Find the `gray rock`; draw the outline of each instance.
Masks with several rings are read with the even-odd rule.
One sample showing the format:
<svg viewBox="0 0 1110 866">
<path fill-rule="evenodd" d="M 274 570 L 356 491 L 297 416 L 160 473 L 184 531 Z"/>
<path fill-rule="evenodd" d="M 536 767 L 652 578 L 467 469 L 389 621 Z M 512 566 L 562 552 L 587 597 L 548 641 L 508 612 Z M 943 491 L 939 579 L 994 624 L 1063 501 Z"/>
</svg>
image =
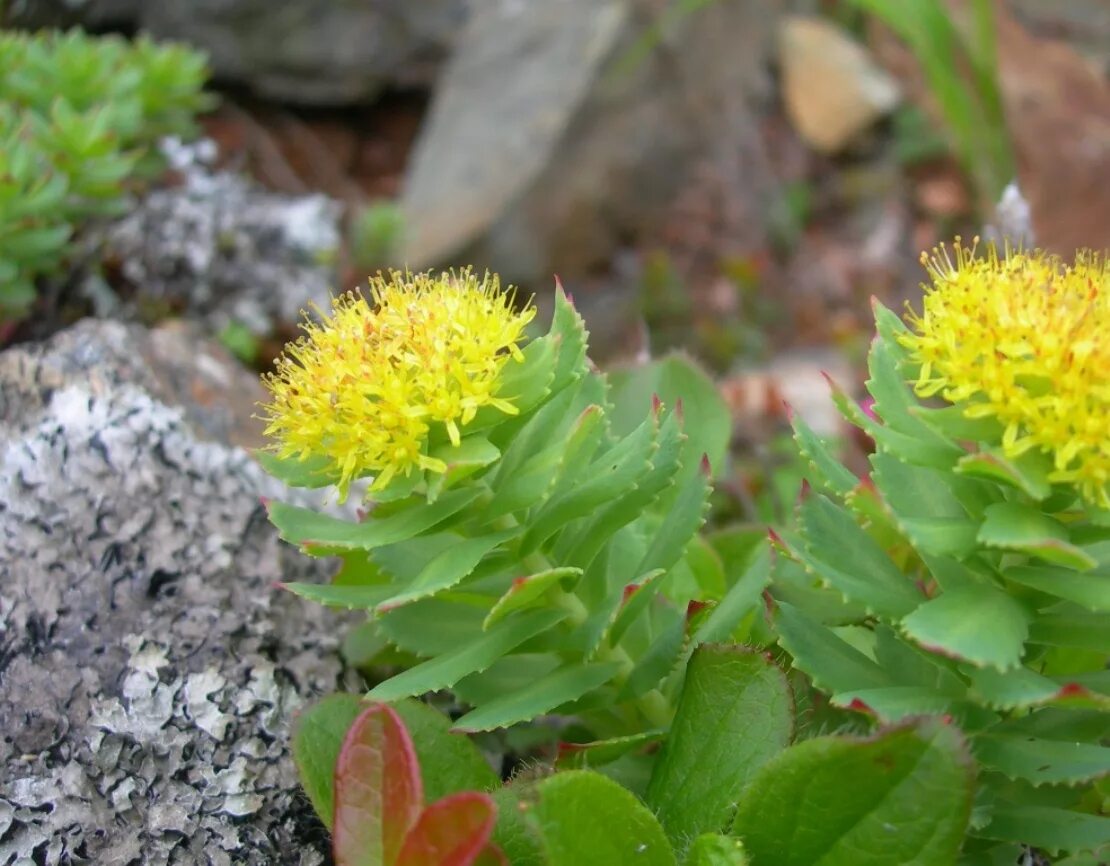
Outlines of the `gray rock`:
<svg viewBox="0 0 1110 866">
<path fill-rule="evenodd" d="M 287 550 L 269 527 L 258 497 L 282 493 L 242 449 L 214 440 L 220 425 L 204 424 L 205 405 L 168 406 L 175 382 L 148 360 L 154 336 L 135 326 L 86 320 L 42 345 L 11 348 L 0 356 L 0 779 L 0 863 L 101 864 L 317 864 L 325 861 L 325 836 L 299 788 L 289 754 L 289 721 L 302 701 L 344 685 L 334 617 L 272 587 L 278 579 L 319 579 L 325 566 Z M 217 348 L 192 341 L 195 370 L 178 370 L 178 384 L 222 378 L 209 368 L 223 357 Z M 253 377 L 230 366 L 221 376 L 247 392 Z"/>
<path fill-rule="evenodd" d="M 284 0 L 279 3 L 269 0 L 146 0 L 141 11 L 141 26 L 155 36 L 186 41 L 207 51 L 216 77 L 245 84 L 263 96 L 286 102 L 331 105 L 370 101 L 386 86 L 428 86 L 435 76 L 467 14 L 468 0 Z"/>
<path fill-rule="evenodd" d="M 114 264 L 135 292 L 128 299 L 115 298 L 96 282 L 87 290 L 98 314 L 122 318 L 154 319 L 179 311 L 204 321 L 217 334 L 228 322 L 238 322 L 260 336 L 270 334 L 277 324 L 298 320 L 300 311 L 313 304 L 326 307 L 334 284 L 334 259 L 340 243 L 339 222 L 341 205 L 323 196 L 288 197 L 256 189 L 243 178 L 227 173 L 210 174 L 194 166 L 187 169 L 181 186 L 155 190 L 139 202 L 125 217 L 90 234 L 87 243 L 98 251 L 97 257 Z"/>
<path fill-rule="evenodd" d="M 776 21 L 786 0 L 752 3 L 728 0 L 706 4 L 636 0 L 553 0 L 542 4 L 513 0 L 479 1 L 437 89 L 435 100 L 411 160 L 402 201 L 406 230 L 403 259 L 414 268 L 460 261 L 488 265 L 514 282 L 548 281 L 553 270 L 570 279 L 607 266 L 615 248 L 657 232 L 670 204 L 693 170 L 707 160 L 720 167 L 733 196 L 757 214 L 767 196 L 768 172 L 758 138 L 755 104 L 771 96 L 767 73 Z"/>
<path fill-rule="evenodd" d="M 29 27 L 82 25 L 93 28 L 112 26 L 133 26 L 137 20 L 143 0 L 11 0 L 4 9 L 0 9 L 0 16 L 6 16 L 5 21 L 16 25 Z"/>
</svg>

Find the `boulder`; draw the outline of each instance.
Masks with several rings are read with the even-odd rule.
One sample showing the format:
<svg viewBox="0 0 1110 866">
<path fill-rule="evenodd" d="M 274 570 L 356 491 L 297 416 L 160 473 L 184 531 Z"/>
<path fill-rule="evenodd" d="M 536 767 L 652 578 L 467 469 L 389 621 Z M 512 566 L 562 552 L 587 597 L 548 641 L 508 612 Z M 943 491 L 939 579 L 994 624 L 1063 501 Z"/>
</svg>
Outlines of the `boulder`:
<svg viewBox="0 0 1110 866">
<path fill-rule="evenodd" d="M 467 14 L 468 0 L 283 0 L 279 4 L 269 0 L 146 0 L 139 17 L 143 28 L 156 37 L 183 40 L 207 51 L 216 78 L 245 84 L 260 95 L 279 101 L 316 105 L 337 105 L 370 101 L 386 87 L 425 87 L 431 84 Z"/>
<path fill-rule="evenodd" d="M 785 0 L 756 3 L 728 0 L 706 4 L 636 0 L 562 0 L 548 3 L 484 0 L 476 5 L 436 91 L 434 102 L 410 162 L 402 198 L 406 232 L 401 258 L 415 269 L 452 262 L 489 266 L 513 282 L 547 285 L 554 271 L 569 280 L 606 268 L 617 248 L 656 235 L 677 192 L 707 160 L 721 166 L 731 194 L 757 214 L 768 197 L 769 173 L 759 141 L 756 105 L 772 96 L 767 70 L 777 18 Z"/>
<path fill-rule="evenodd" d="M 279 543 L 258 497 L 283 493 L 242 448 L 228 444 L 250 425 L 220 394 L 237 393 L 248 408 L 258 382 L 188 330 L 148 332 L 139 326 L 86 320 L 40 345 L 17 346 L 0 354 L 0 764 L 0 864 L 318 864 L 326 861 L 326 836 L 298 785 L 289 752 L 289 720 L 302 701 L 345 685 L 334 616 L 273 588 L 278 579 L 319 579 L 326 563 L 307 560 Z"/>
</svg>

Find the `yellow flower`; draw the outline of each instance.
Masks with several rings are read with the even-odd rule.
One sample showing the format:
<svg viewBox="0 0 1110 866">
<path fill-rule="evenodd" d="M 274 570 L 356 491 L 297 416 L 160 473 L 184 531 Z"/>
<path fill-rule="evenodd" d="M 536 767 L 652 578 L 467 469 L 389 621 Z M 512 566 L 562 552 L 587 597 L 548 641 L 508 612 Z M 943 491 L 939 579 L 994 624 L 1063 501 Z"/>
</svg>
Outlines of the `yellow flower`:
<svg viewBox="0 0 1110 866">
<path fill-rule="evenodd" d="M 334 299 L 330 315 L 318 310 L 320 322 L 305 319 L 303 336 L 287 346 L 273 373 L 263 379 L 273 398 L 264 408 L 268 434 L 276 439 L 273 449 L 282 457 L 322 458 L 339 480 L 340 496 L 345 498 L 352 480 L 371 474 L 376 476 L 372 489 L 382 489 L 396 476 L 406 476 L 415 469 L 445 472 L 446 464 L 428 454 L 429 441 L 438 425 L 455 446 L 461 441 L 461 428 L 471 422 L 480 408 L 488 405 L 510 415 L 518 412 L 509 400 L 498 397 L 499 377 L 506 363 L 523 359 L 518 344 L 535 311 L 531 306 L 515 312 L 511 293 L 502 292 L 497 277 L 478 278 L 468 270 L 440 275 L 395 273 L 370 279 L 371 300 L 356 292 Z"/>
<path fill-rule="evenodd" d="M 915 391 L 923 397 L 939 394 L 950 402 L 964 404 L 967 417 L 995 417 L 1004 428 L 1001 445 L 1011 458 L 1035 449 L 1052 457 L 1051 481 L 1074 484 L 1087 501 L 1110 508 L 1110 267 L 1104 257 L 1082 250 L 1070 266 L 1042 252 L 999 251 L 989 245 L 984 255 L 977 252 L 978 239 L 968 248 L 957 239 L 952 256 L 944 246 L 921 258 L 933 281 L 926 289 L 921 316 L 911 313 L 907 318 L 913 332 L 903 340 L 921 366 Z"/>
</svg>

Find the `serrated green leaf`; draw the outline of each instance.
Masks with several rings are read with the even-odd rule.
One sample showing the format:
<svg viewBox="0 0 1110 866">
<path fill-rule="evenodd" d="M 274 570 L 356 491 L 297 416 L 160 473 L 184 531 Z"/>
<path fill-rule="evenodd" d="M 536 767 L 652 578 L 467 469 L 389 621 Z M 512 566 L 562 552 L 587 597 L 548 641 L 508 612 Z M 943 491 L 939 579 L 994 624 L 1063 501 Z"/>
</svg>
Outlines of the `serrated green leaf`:
<svg viewBox="0 0 1110 866">
<path fill-rule="evenodd" d="M 407 540 L 436 527 L 472 503 L 481 494 L 478 489 L 470 488 L 448 492 L 433 504 L 417 504 L 387 517 L 373 518 L 361 523 L 349 522 L 308 509 L 277 502 L 269 502 L 269 516 L 283 538 L 290 543 L 341 549 L 370 549 Z"/>
<path fill-rule="evenodd" d="M 637 660 L 635 665 L 617 696 L 618 701 L 634 700 L 659 687 L 661 682 L 677 668 L 686 640 L 686 628 L 685 617 L 678 611 L 673 611 L 674 620 L 671 624 L 653 632 L 647 650 L 642 653 L 637 653 Z M 657 603 L 666 604 L 665 600 L 656 599 Z"/>
<path fill-rule="evenodd" d="M 655 596 L 666 573 L 660 568 L 640 576 L 624 587 L 624 597 L 621 607 L 608 632 L 609 642 L 614 645 L 618 643 L 632 624 L 647 608 Z"/>
<path fill-rule="evenodd" d="M 557 281 L 552 322 L 550 333 L 557 342 L 558 348 L 558 358 L 551 390 L 556 391 L 570 384 L 585 375 L 587 371 L 586 353 L 587 349 L 587 334 L 584 321 Z"/>
<path fill-rule="evenodd" d="M 897 722 L 909 717 L 943 714 L 951 709 L 952 699 L 932 688 L 920 686 L 893 686 L 884 688 L 847 690 L 833 694 L 829 700 L 832 705 L 847 709 L 858 709 L 871 712 L 885 722 Z"/>
<path fill-rule="evenodd" d="M 675 857 L 657 820 L 636 797 L 612 780 L 591 771 L 567 771 L 547 778 L 536 786 L 538 800 L 533 812 L 550 866 L 613 866 L 626 863 L 638 866 L 675 866 Z"/>
<path fill-rule="evenodd" d="M 651 468 L 650 459 L 655 449 L 656 419 L 652 417 L 587 466 L 578 468 L 576 473 L 582 480 L 568 489 L 558 490 L 529 522 L 529 529 L 521 545 L 522 554 L 527 555 L 568 523 L 619 497 L 635 485 Z"/>
<path fill-rule="evenodd" d="M 990 824 L 975 834 L 990 839 L 1019 842 L 1056 852 L 1062 851 L 1075 852 L 1094 851 L 1110 844 L 1110 817 L 1093 815 L 1047 806 L 998 804 L 993 808 Z"/>
<path fill-rule="evenodd" d="M 291 745 L 293 756 L 301 783 L 319 818 L 330 830 L 333 826 L 334 810 L 334 782 L 336 763 L 346 733 L 366 705 L 358 696 L 350 694 L 335 694 L 327 696 L 301 712 L 295 719 Z"/>
<path fill-rule="evenodd" d="M 1024 779 L 1036 785 L 1049 784 L 1074 785 L 1110 774 L 1110 748 L 1092 743 L 1070 742 L 1025 736 L 987 733 L 976 737 L 973 750 L 980 763 L 1013 779 Z"/>
<path fill-rule="evenodd" d="M 1037 616 L 1030 625 L 1029 642 L 1054 646 L 1084 649 L 1105 654 L 1110 656 L 1110 632 L 1105 615 L 1076 611 L 1060 613 L 1044 613 Z"/>
<path fill-rule="evenodd" d="M 949 439 L 977 442 L 999 441 L 1004 430 L 995 419 L 989 417 L 979 418 L 967 418 L 963 406 L 947 406 L 940 408 L 929 408 L 919 405 L 909 409 L 912 414 Z"/>
<path fill-rule="evenodd" d="M 648 416 L 656 396 L 672 410 L 681 399 L 687 440 L 683 453 L 683 462 L 691 471 L 705 453 L 715 474 L 724 470 L 732 430 L 731 413 L 711 378 L 691 360 L 681 355 L 671 355 L 647 364 L 611 373 L 614 433 L 626 436 Z"/>
<path fill-rule="evenodd" d="M 691 657 L 672 728 L 656 764 L 647 792 L 647 800 L 679 854 L 696 834 L 726 829 L 730 814 L 757 770 L 789 744 L 793 728 L 793 703 L 785 675 L 763 656 L 735 645 L 706 644 L 698 648 Z"/>
<path fill-rule="evenodd" d="M 291 582 L 278 585 L 283 589 L 287 590 L 304 599 L 326 606 L 350 610 L 373 610 L 392 590 L 388 585 L 366 586 L 348 585 L 344 586 Z"/>
<path fill-rule="evenodd" d="M 967 511 L 953 491 L 953 485 L 982 484 L 973 479 L 963 478 L 924 467 L 909 465 L 888 454 L 876 453 L 871 458 L 875 482 L 892 511 L 898 525 L 920 553 L 934 556 L 964 558 L 977 549 L 977 522 L 970 519 Z"/>
<path fill-rule="evenodd" d="M 854 489 L 859 482 L 858 478 L 837 459 L 825 443 L 805 422 L 800 415 L 795 414 L 791 420 L 795 439 L 800 454 L 809 462 L 818 478 L 810 480 L 840 496 L 845 496 Z"/>
<path fill-rule="evenodd" d="M 567 540 L 565 548 L 561 542 L 556 554 L 560 561 L 586 568 L 592 563 L 594 558 L 617 531 L 640 517 L 662 492 L 672 485 L 679 466 L 682 439 L 676 414 L 672 412 L 664 417 L 660 425 L 657 440 L 657 449 L 651 460 L 651 466 L 646 474 L 638 479 L 635 489 L 625 492 L 614 502 L 605 506 Z"/>
<path fill-rule="evenodd" d="M 475 732 L 510 726 L 519 722 L 528 721 L 561 705 L 577 699 L 610 681 L 620 671 L 621 665 L 616 662 L 600 662 L 589 664 L 566 666 L 534 682 L 521 690 L 485 704 L 471 711 L 455 722 L 454 729 L 460 731 Z"/>
<path fill-rule="evenodd" d="M 769 548 L 764 545 L 755 550 L 741 576 L 734 582 L 725 595 L 695 632 L 692 643 L 695 647 L 704 643 L 726 641 L 748 614 L 762 605 L 762 593 L 771 580 L 771 561 Z"/>
<path fill-rule="evenodd" d="M 911 409 L 919 405 L 898 369 L 899 358 L 905 354 L 896 343 L 880 335 L 872 341 L 868 357 L 869 378 L 866 383 L 867 390 L 875 400 L 874 409 L 887 428 L 930 444 L 940 449 L 951 450 L 954 445 L 949 438 L 942 435 L 911 413 Z"/>
<path fill-rule="evenodd" d="M 995 481 L 1018 489 L 1034 500 L 1041 501 L 1050 496 L 1052 488 L 1048 478 L 1051 469 L 1051 461 L 1033 450 L 1017 458 L 1010 458 L 999 449 L 986 449 L 975 453 L 966 455 L 957 462 L 956 471 L 963 474 Z"/>
<path fill-rule="evenodd" d="M 522 413 L 529 411 L 551 394 L 558 354 L 558 343 L 553 337 L 543 337 L 530 342 L 522 349 L 523 361 L 518 363 L 508 363 L 499 375 L 497 396 L 510 402 Z M 496 415 L 490 415 L 493 420 L 504 420 Z"/>
<path fill-rule="evenodd" d="M 1110 613 L 1110 575 L 1101 571 L 1079 574 L 1072 570 L 1049 566 L 1018 566 L 1002 570 L 1006 579 L 1058 598 L 1074 602 L 1092 613 Z"/>
<path fill-rule="evenodd" d="M 490 610 L 483 623 L 483 630 L 487 630 L 513 612 L 543 603 L 545 597 L 553 588 L 558 587 L 569 591 L 574 581 L 583 574 L 580 568 L 557 567 L 515 579 L 509 589 L 501 596 Z"/>
<path fill-rule="evenodd" d="M 733 832 L 741 837 L 753 862 L 792 866 L 952 866 L 968 824 L 975 773 L 959 733 L 950 726 L 929 720 L 890 729 L 866 740 L 843 737 L 819 737 L 785 750 L 763 767 L 739 805 Z M 845 795 L 849 783 L 852 796 Z"/>
<path fill-rule="evenodd" d="M 749 861 L 740 840 L 734 837 L 718 834 L 703 834 L 694 840 L 687 853 L 685 866 L 749 866 Z"/>
<path fill-rule="evenodd" d="M 926 649 L 969 661 L 977 666 L 989 666 L 1004 671 L 1016 667 L 1022 658 L 1030 617 L 1025 608 L 1005 592 L 986 583 L 945 592 L 920 606 L 901 620 L 901 629 L 908 636 Z"/>
<path fill-rule="evenodd" d="M 378 610 L 385 612 L 436 594 L 455 586 L 468 577 L 485 557 L 506 542 L 520 534 L 519 527 L 490 535 L 462 540 L 456 545 L 441 553 L 429 562 L 412 581 L 404 585 L 401 590 L 381 600 L 377 606 Z"/>
<path fill-rule="evenodd" d="M 981 544 L 991 547 L 1017 551 L 1078 570 L 1088 570 L 1098 565 L 1095 560 L 1079 548 L 1070 543 L 1066 527 L 1037 509 L 1013 502 L 1000 502 L 986 508 L 984 521 L 978 532 L 978 539 Z"/>
<path fill-rule="evenodd" d="M 467 675 L 484 670 L 515 647 L 561 622 L 567 615 L 564 611 L 539 610 L 525 612 L 503 622 L 469 643 L 459 646 L 449 653 L 424 662 L 385 681 L 370 691 L 366 697 L 373 700 L 389 701 L 450 687 Z"/>
<path fill-rule="evenodd" d="M 896 685 L 876 663 L 819 622 L 810 618 L 789 604 L 779 602 L 776 624 L 780 634 L 779 643 L 793 658 L 796 667 L 808 674 L 819 687 L 834 692 L 844 692 L 860 689 L 880 689 Z"/>
<path fill-rule="evenodd" d="M 806 540 L 806 553 L 802 559 L 827 585 L 841 593 L 847 600 L 862 603 L 874 614 L 889 619 L 896 619 L 907 614 L 921 603 L 922 595 L 912 582 L 846 510 L 836 505 L 821 494 L 811 494 L 800 506 L 799 513 Z"/>
<path fill-rule="evenodd" d="M 448 469 L 442 473 L 431 473 L 428 485 L 428 500 L 433 503 L 442 492 L 497 461 L 500 456 L 500 450 L 483 435 L 471 435 L 462 439 L 457 447 L 447 443 L 430 450 L 430 456 L 445 463 Z"/>
<path fill-rule="evenodd" d="M 661 525 L 656 529 L 650 546 L 631 573 L 635 575 L 644 574 L 659 569 L 668 570 L 681 558 L 688 543 L 705 521 L 710 484 L 707 474 L 699 471 L 689 476 L 680 488 Z"/>
<path fill-rule="evenodd" d="M 1004 673 L 992 668 L 982 668 L 969 671 L 971 686 L 971 696 L 990 707 L 998 709 L 1015 709 L 1029 707 L 1052 700 L 1059 692 L 1060 686 L 1052 680 L 1026 668 L 1021 667 Z"/>
</svg>

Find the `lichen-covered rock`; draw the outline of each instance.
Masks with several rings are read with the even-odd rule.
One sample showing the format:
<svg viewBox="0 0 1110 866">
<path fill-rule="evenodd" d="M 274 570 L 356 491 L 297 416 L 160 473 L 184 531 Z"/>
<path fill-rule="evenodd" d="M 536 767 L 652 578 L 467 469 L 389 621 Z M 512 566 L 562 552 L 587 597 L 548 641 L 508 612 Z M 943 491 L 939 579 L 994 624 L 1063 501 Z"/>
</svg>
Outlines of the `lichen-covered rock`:
<svg viewBox="0 0 1110 866">
<path fill-rule="evenodd" d="M 0 354 L 0 759 L 0 864 L 316 864 L 325 861 L 325 836 L 298 787 L 288 748 L 290 717 L 304 700 L 344 685 L 333 615 L 273 589 L 274 580 L 319 578 L 322 567 L 283 547 L 268 524 L 258 496 L 282 493 L 243 450 L 212 438 L 234 429 L 202 394 L 214 381 L 251 393 L 251 376 L 228 365 L 218 348 L 192 341 L 191 368 L 168 376 L 150 347 L 164 337 L 118 323 L 85 321 L 40 346 L 17 347 Z M 174 406 L 171 397 L 184 392 L 188 406 Z"/>
<path fill-rule="evenodd" d="M 296 321 L 301 310 L 314 303 L 326 306 L 334 284 L 334 261 L 340 242 L 340 205 L 324 196 L 290 197 L 267 192 L 232 173 L 212 173 L 194 160 L 198 147 L 171 146 L 168 152 L 183 178 L 179 186 L 153 190 L 123 218 L 91 233 L 86 242 L 132 289 L 114 296 L 104 285 L 93 284 L 88 294 L 98 314 L 151 321 L 177 312 L 201 319 L 216 333 L 233 321 L 262 336 L 270 334 L 278 324 Z"/>
</svg>

